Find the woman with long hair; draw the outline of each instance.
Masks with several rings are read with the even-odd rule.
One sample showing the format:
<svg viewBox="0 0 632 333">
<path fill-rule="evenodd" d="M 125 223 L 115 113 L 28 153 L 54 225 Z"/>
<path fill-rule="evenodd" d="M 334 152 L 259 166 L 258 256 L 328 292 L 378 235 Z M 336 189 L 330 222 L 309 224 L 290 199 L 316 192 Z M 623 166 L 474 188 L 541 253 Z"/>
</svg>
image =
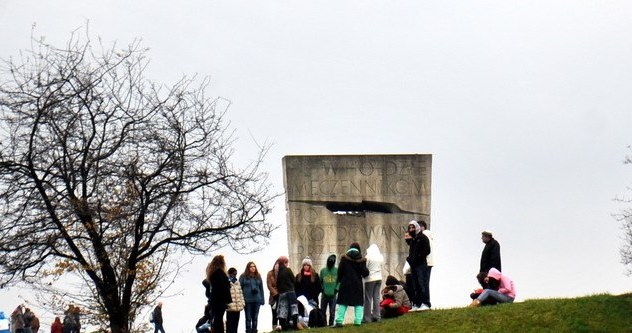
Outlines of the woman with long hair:
<svg viewBox="0 0 632 333">
<path fill-rule="evenodd" d="M 224 314 L 227 308 L 227 304 L 231 303 L 232 299 L 230 293 L 230 284 L 226 270 L 226 263 L 223 255 L 217 255 L 212 260 L 207 271 L 207 279 L 210 283 L 211 291 L 211 304 L 213 316 L 212 324 L 213 332 L 218 333 L 224 333 L 224 325 L 223 320 Z"/>
<path fill-rule="evenodd" d="M 277 287 L 279 295 L 277 310 L 277 316 L 282 329 L 286 330 L 291 328 L 298 329 L 298 310 L 297 299 L 294 288 L 295 282 L 295 275 L 289 267 L 289 258 L 282 256 L 277 259 L 274 269 Z"/>
<path fill-rule="evenodd" d="M 257 333 L 258 317 L 260 306 L 264 304 L 264 294 L 262 278 L 257 268 L 255 263 L 251 261 L 247 264 L 245 269 L 239 278 L 239 282 L 242 288 L 245 302 L 246 333 Z"/>
<path fill-rule="evenodd" d="M 269 299 L 268 301 L 270 305 L 272 314 L 272 327 L 275 332 L 281 330 L 277 316 L 277 308 L 278 304 L 279 294 L 276 284 L 276 273 L 278 270 L 278 263 L 276 260 L 274 266 L 267 274 L 266 282 L 269 293 Z"/>
</svg>

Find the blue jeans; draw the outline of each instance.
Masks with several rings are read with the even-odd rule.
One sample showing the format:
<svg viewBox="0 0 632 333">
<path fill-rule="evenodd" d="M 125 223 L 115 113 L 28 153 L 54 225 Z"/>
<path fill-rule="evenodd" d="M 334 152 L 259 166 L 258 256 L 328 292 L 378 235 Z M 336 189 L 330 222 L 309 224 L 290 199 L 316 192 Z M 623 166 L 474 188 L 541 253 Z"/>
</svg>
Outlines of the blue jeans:
<svg viewBox="0 0 632 333">
<path fill-rule="evenodd" d="M 477 298 L 481 303 L 490 298 L 497 300 L 500 303 L 512 303 L 515 299 L 511 297 L 505 294 L 504 294 L 492 289 L 485 289 Z"/>
<path fill-rule="evenodd" d="M 320 308 L 325 314 L 327 313 L 327 309 L 329 310 L 328 325 L 331 326 L 334 324 L 335 313 L 336 297 L 335 295 L 331 298 L 326 297 L 328 296 L 322 295 L 321 300 Z"/>
<path fill-rule="evenodd" d="M 423 304 L 429 304 L 429 294 L 426 288 L 427 284 L 425 280 L 428 266 L 425 264 L 421 264 L 411 267 L 411 272 L 413 283 L 414 296 L 412 302 L 414 306 L 419 307 Z"/>
<path fill-rule="evenodd" d="M 258 315 L 260 307 L 260 304 L 255 302 L 247 302 L 245 305 L 245 318 L 246 320 L 245 325 L 246 329 L 246 333 L 257 333 L 258 319 Z"/>
</svg>

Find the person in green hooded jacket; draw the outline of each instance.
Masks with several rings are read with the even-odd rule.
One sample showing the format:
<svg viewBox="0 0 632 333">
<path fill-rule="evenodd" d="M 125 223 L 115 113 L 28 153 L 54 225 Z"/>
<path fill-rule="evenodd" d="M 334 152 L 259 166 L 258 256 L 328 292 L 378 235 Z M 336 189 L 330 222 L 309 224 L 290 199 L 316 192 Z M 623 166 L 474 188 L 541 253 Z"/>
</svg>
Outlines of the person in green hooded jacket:
<svg viewBox="0 0 632 333">
<path fill-rule="evenodd" d="M 327 309 L 329 309 L 328 323 L 329 327 L 334 325 L 335 312 L 336 298 L 338 290 L 337 278 L 338 270 L 336 263 L 337 256 L 331 253 L 327 259 L 326 266 L 320 270 L 320 277 L 322 289 L 320 308 L 323 313 L 327 314 Z"/>
</svg>

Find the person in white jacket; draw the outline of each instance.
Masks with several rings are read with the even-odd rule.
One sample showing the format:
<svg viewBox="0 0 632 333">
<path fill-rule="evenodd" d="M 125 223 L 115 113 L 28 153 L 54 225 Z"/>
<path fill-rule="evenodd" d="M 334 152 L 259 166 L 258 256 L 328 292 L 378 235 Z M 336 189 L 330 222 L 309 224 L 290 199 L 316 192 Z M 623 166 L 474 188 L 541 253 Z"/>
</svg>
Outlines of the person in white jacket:
<svg viewBox="0 0 632 333">
<path fill-rule="evenodd" d="M 369 275 L 364 280 L 364 311 L 363 322 L 374 322 L 379 321 L 381 316 L 380 305 L 382 277 L 382 267 L 384 262 L 384 258 L 376 244 L 371 244 L 367 250 L 366 260 L 367 258 L 367 267 L 369 271 Z"/>
<path fill-rule="evenodd" d="M 429 230 L 425 221 L 420 221 L 419 224 L 422 230 L 422 233 L 429 239 L 430 249 L 431 249 L 430 254 L 426 257 L 427 263 L 427 269 L 425 272 L 425 276 L 424 280 L 425 284 L 424 288 L 427 294 L 425 300 L 420 309 L 421 310 L 428 310 L 431 308 L 430 297 L 430 291 L 429 286 L 430 282 L 431 271 L 434 265 L 434 255 L 435 251 L 434 242 L 434 237 L 433 233 Z"/>
</svg>

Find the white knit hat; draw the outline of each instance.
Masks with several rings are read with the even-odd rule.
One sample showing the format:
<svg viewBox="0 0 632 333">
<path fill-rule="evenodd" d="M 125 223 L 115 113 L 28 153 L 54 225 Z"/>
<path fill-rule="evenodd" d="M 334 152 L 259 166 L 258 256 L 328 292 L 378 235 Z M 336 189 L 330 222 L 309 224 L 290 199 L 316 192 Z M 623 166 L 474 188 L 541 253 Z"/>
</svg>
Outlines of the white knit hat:
<svg viewBox="0 0 632 333">
<path fill-rule="evenodd" d="M 305 258 L 304 258 L 302 262 L 302 266 L 305 265 L 313 266 L 312 265 L 312 261 L 310 257 L 309 256 Z"/>
</svg>

